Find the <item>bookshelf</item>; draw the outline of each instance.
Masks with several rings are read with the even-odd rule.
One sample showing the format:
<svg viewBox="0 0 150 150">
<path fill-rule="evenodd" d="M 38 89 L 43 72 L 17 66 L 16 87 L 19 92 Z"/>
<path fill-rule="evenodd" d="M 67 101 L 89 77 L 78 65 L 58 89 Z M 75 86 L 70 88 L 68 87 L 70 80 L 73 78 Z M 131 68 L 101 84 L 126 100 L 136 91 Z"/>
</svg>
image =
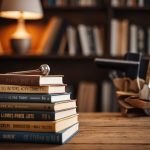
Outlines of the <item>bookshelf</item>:
<svg viewBox="0 0 150 150">
<path fill-rule="evenodd" d="M 32 46 L 31 50 L 36 50 L 38 45 L 37 43 L 41 40 L 44 30 L 47 24 L 49 19 L 55 16 L 62 18 L 68 21 L 68 24 L 74 26 L 77 30 L 78 24 L 83 24 L 92 27 L 94 26 L 103 27 L 104 31 L 104 46 L 103 55 L 98 56 L 94 54 L 88 56 L 78 53 L 74 56 L 71 56 L 66 53 L 60 56 L 56 55 L 42 55 L 38 56 L 34 55 L 19 56 L 11 53 L 11 49 L 9 43 L 9 36 L 13 31 L 16 25 L 16 21 L 7 19 L 0 18 L 0 32 L 1 36 L 0 39 L 2 46 L 6 53 L 0 56 L 0 68 L 2 73 L 13 71 L 37 68 L 43 63 L 49 64 L 52 69 L 52 74 L 65 74 L 64 82 L 68 83 L 71 88 L 67 90 L 73 90 L 73 97 L 76 98 L 78 97 L 78 90 L 80 82 L 84 81 L 93 82 L 98 86 L 95 111 L 101 111 L 100 104 L 101 106 L 102 96 L 101 90 L 102 88 L 102 84 L 104 80 L 109 80 L 108 74 L 110 70 L 100 69 L 95 65 L 94 60 L 95 57 L 120 58 L 123 56 L 117 54 L 113 56 L 110 55 L 111 45 L 111 22 L 114 18 L 117 20 L 123 20 L 125 19 L 129 21 L 129 25 L 134 22 L 137 25 L 142 25 L 147 28 L 150 24 L 149 15 L 150 7 L 131 7 L 121 6 L 113 7 L 111 3 L 114 0 L 103 0 L 97 5 L 57 5 L 44 5 L 44 0 L 41 0 L 43 4 L 44 18 L 40 20 L 34 21 L 27 21 L 26 23 L 28 31 L 32 34 L 33 40 Z M 129 49 L 129 44 L 126 48 Z"/>
</svg>

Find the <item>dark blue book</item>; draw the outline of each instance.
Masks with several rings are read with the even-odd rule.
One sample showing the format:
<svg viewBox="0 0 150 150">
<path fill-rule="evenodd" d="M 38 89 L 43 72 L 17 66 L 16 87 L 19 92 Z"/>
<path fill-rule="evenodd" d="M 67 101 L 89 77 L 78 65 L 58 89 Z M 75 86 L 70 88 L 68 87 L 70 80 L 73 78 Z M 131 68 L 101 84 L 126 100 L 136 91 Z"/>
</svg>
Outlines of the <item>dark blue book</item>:
<svg viewBox="0 0 150 150">
<path fill-rule="evenodd" d="M 76 114 L 77 112 L 76 113 L 76 108 L 71 108 L 73 109 L 68 109 L 60 111 L 55 111 L 57 112 L 53 111 L 52 112 L 48 111 L 27 111 L 11 110 L 0 110 L 0 120 L 13 121 L 53 121 Z"/>
<path fill-rule="evenodd" d="M 32 132 L 25 132 L 19 131 L 21 132 L 7 131 L 0 131 L 0 142 L 19 142 L 30 143 L 47 144 L 63 144 L 70 140 L 78 131 L 79 129 L 79 123 L 76 124 L 60 132 L 55 133 L 55 132 L 44 133 Z"/>
<path fill-rule="evenodd" d="M 31 103 L 29 102 L 34 103 L 34 102 L 37 103 L 52 103 L 62 101 L 70 100 L 70 93 L 68 93 L 64 92 L 66 93 L 52 94 L 25 94 L 21 93 L 23 94 L 19 93 L 18 94 L 16 93 L 0 93 L 0 102 L 27 102 Z"/>
</svg>

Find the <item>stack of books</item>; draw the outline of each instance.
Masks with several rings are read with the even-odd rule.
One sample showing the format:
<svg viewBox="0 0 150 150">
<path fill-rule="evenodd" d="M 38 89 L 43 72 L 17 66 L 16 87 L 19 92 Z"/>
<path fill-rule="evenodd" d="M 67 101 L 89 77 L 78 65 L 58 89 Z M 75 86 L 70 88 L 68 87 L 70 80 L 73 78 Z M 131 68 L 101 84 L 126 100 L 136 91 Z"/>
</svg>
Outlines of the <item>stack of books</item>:
<svg viewBox="0 0 150 150">
<path fill-rule="evenodd" d="M 79 128 L 78 117 L 76 110 L 76 100 L 72 100 L 69 93 L 66 92 L 66 86 L 63 82 L 63 75 L 50 75 L 44 76 L 40 75 L 8 74 L 0 74 L 0 142 L 23 142 L 36 143 L 63 144 L 65 143 L 78 132 Z"/>
</svg>

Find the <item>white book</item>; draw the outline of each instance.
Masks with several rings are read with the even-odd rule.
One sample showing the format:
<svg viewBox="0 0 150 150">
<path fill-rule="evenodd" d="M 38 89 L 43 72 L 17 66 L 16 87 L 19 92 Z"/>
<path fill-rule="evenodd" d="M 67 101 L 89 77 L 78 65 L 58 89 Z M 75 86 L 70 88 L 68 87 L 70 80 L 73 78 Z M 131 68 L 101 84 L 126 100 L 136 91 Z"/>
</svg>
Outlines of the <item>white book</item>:
<svg viewBox="0 0 150 150">
<path fill-rule="evenodd" d="M 87 27 L 86 25 L 80 24 L 79 26 L 78 24 L 79 37 L 81 45 L 82 52 L 84 56 L 88 56 L 91 55 L 90 43 L 88 34 Z"/>
<path fill-rule="evenodd" d="M 86 6 L 87 4 L 87 0 L 80 0 L 79 3 L 80 6 Z"/>
<path fill-rule="evenodd" d="M 101 30 L 96 26 L 93 27 L 93 32 L 95 45 L 96 55 L 98 56 L 102 56 L 104 53 L 104 44 L 103 41 L 104 41 L 103 37 L 104 39 L 103 35 L 102 30 Z"/>
<path fill-rule="evenodd" d="M 136 25 L 132 24 L 130 27 L 130 36 L 129 40 L 130 38 L 129 45 L 129 51 L 132 53 L 137 53 L 138 50 L 137 45 L 137 30 L 138 30 Z"/>
<path fill-rule="evenodd" d="M 68 46 L 68 52 L 70 56 L 75 56 L 76 55 L 77 47 L 77 34 L 76 29 L 72 26 L 68 26 L 67 28 L 67 32 Z"/>
<path fill-rule="evenodd" d="M 111 5 L 112 7 L 116 7 L 120 6 L 120 2 L 119 1 L 121 0 L 111 0 Z"/>
<path fill-rule="evenodd" d="M 111 27 L 110 32 L 111 32 L 110 39 L 110 55 L 113 56 L 117 56 L 118 54 L 119 41 L 120 43 L 119 39 L 120 41 L 119 36 L 119 21 L 116 19 L 112 19 L 111 24 L 111 25 L 110 29 Z"/>
<path fill-rule="evenodd" d="M 138 6 L 140 7 L 144 7 L 144 0 L 138 0 Z"/>
</svg>

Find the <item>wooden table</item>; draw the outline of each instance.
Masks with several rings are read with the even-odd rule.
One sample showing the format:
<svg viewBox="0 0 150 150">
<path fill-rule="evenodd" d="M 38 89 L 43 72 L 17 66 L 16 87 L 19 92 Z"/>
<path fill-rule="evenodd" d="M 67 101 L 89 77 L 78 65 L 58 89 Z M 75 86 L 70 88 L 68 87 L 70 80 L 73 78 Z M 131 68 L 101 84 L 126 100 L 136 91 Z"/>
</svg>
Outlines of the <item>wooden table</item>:
<svg viewBox="0 0 150 150">
<path fill-rule="evenodd" d="M 0 150 L 62 150 L 60 149 L 65 150 L 69 149 L 72 150 L 77 150 L 88 149 L 93 150 L 97 149 L 100 150 L 104 149 L 105 150 L 109 149 L 116 150 L 146 150 L 144 149 L 150 150 L 150 117 L 144 117 L 126 118 L 121 116 L 121 114 L 117 113 L 82 113 L 79 118 L 80 122 L 80 130 L 78 134 L 70 140 L 68 144 L 62 145 L 56 145 L 34 144 L 28 144 L 0 143 Z"/>
</svg>

